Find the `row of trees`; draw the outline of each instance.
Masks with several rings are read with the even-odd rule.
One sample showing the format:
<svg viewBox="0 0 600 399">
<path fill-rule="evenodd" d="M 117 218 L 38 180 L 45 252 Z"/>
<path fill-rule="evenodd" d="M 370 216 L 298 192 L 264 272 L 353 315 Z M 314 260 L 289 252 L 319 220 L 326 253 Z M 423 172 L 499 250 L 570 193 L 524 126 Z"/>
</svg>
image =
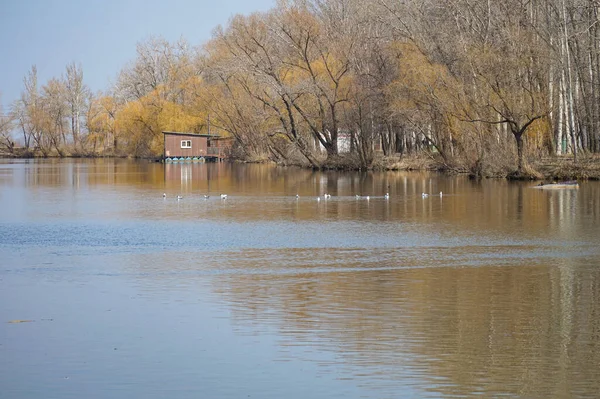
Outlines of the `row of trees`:
<svg viewBox="0 0 600 399">
<path fill-rule="evenodd" d="M 452 0 L 444 3 L 434 0 L 282 0 L 270 12 L 232 18 L 227 26 L 215 29 L 212 40 L 200 47 L 192 47 L 182 40 L 174 44 L 155 37 L 137 45 L 137 58 L 123 69 L 115 85 L 105 92 L 92 95 L 83 83 L 81 67 L 69 65 L 64 76 L 38 88 L 35 67 L 25 76 L 23 96 L 12 108 L 11 121 L 21 130 L 25 147 L 33 146 L 43 153 L 123 154 L 141 156 L 160 155 L 163 130 L 218 132 L 235 137 L 237 156 L 247 159 L 306 163 L 316 166 L 338 161 L 342 153 L 357 166 L 371 167 L 379 151 L 385 155 L 424 152 L 449 167 L 475 171 L 525 169 L 528 156 L 592 153 L 600 151 L 600 0 Z"/>
<path fill-rule="evenodd" d="M 385 155 L 415 151 L 434 151 L 446 165 L 480 171 L 484 168 L 509 169 L 516 163 L 519 172 L 523 172 L 527 155 L 558 154 L 600 151 L 598 84 L 599 73 L 598 0 L 455 0 L 443 3 L 433 0 L 373 1 L 337 0 L 281 2 L 271 13 L 234 18 L 226 29 L 218 29 L 208 46 L 207 81 L 220 88 L 227 101 L 218 110 L 231 125 L 229 131 L 271 133 L 268 140 L 259 140 L 278 156 L 288 157 L 281 147 L 291 143 L 312 165 L 323 161 L 313 151 L 322 147 L 329 158 L 337 155 L 340 132 L 350 139 L 350 150 L 357 155 L 361 166 L 372 164 L 375 148 L 380 148 Z M 231 115 L 242 115 L 241 120 L 248 122 L 247 115 L 261 114 L 258 126 L 251 130 Z M 237 104 L 255 104 L 251 107 L 231 109 Z"/>
<path fill-rule="evenodd" d="M 150 39 L 137 46 L 137 60 L 122 70 L 115 85 L 106 92 L 92 93 L 83 81 L 83 72 L 81 66 L 70 64 L 62 77 L 50 79 L 46 84 L 40 87 L 37 76 L 37 69 L 34 65 L 24 78 L 24 89 L 19 99 L 13 103 L 10 110 L 3 118 L 0 127 L 0 147 L 9 153 L 19 149 L 24 154 L 59 155 L 115 155 L 154 156 L 161 153 L 163 130 L 198 131 L 202 129 L 206 113 L 201 105 L 195 100 L 200 76 L 198 70 L 199 60 L 190 58 L 198 50 L 191 49 L 184 41 L 172 44 L 160 39 Z M 15 135 L 21 145 L 16 148 Z"/>
<path fill-rule="evenodd" d="M 70 144 L 76 150 L 82 146 L 82 120 L 90 94 L 89 90 L 83 82 L 83 75 L 81 67 L 75 64 L 67 65 L 64 77 L 50 79 L 42 88 L 38 86 L 37 69 L 34 65 L 24 79 L 24 89 L 19 100 L 13 104 L 11 112 L 7 115 L 3 115 L 0 125 L 0 144 L 5 150 L 14 151 L 15 143 L 11 133 L 15 128 L 21 137 L 22 144 L 26 149 L 33 148 L 39 150 L 45 157 L 55 150 L 60 156 L 64 155 L 66 142 Z"/>
</svg>

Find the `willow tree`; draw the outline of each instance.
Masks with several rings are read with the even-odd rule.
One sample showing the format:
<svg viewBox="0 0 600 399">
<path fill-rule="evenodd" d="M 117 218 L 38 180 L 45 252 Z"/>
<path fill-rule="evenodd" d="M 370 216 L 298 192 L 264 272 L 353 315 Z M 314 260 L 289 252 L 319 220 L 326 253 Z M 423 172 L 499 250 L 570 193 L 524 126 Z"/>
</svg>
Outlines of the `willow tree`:
<svg viewBox="0 0 600 399">
<path fill-rule="evenodd" d="M 197 53 L 183 40 L 171 43 L 161 38 L 151 38 L 137 45 L 137 58 L 122 70 L 114 91 L 114 102 L 123 106 L 114 114 L 110 103 L 106 102 L 103 106 L 109 118 L 108 123 L 113 118 L 118 130 L 112 137 L 118 137 L 128 153 L 137 156 L 156 156 L 161 153 L 163 140 L 162 131 L 169 130 L 199 132 L 206 118 L 205 110 L 199 109 L 195 103 L 195 92 L 200 74 L 199 63 L 194 62 Z"/>
<path fill-rule="evenodd" d="M 235 75 L 240 72 L 233 70 L 229 67 L 236 62 L 221 48 L 214 41 L 207 45 L 208 56 L 205 76 L 206 80 L 204 89 L 199 92 L 198 103 L 210 112 L 210 125 L 230 134 L 236 141 L 236 148 L 246 160 L 261 160 L 269 157 L 269 153 L 278 160 L 283 157 L 270 143 L 268 132 L 273 130 L 269 124 L 270 116 L 257 101 L 253 101 Z"/>
<path fill-rule="evenodd" d="M 389 95 L 393 112 L 397 117 L 404 119 L 426 148 L 434 148 L 447 166 L 450 162 L 455 152 L 453 143 L 464 135 L 463 129 L 458 129 L 458 110 L 462 109 L 464 101 L 461 84 L 450 72 L 446 66 L 432 61 L 430 57 L 424 54 L 423 50 L 411 42 L 402 42 L 393 44 L 393 50 L 396 54 L 398 74 L 386 89 Z"/>
<path fill-rule="evenodd" d="M 298 101 L 294 101 L 293 105 L 310 129 L 314 137 L 325 149 L 328 156 L 338 155 L 338 137 L 343 106 L 349 101 L 352 85 L 351 66 L 353 38 L 348 30 L 342 30 L 346 34 L 341 34 L 332 26 L 335 20 L 337 27 L 344 23 L 344 15 L 339 13 L 331 13 L 321 14 L 321 20 L 300 1 L 295 4 L 282 6 L 275 15 L 276 24 L 273 29 L 275 36 L 279 38 L 286 64 L 291 68 L 291 72 L 296 75 L 294 90 L 298 95 Z"/>
<path fill-rule="evenodd" d="M 179 131 L 194 132 L 198 131 L 203 118 L 197 115 L 197 112 L 181 105 L 164 99 L 159 87 L 138 100 L 127 102 L 117 114 L 115 122 L 120 130 L 119 137 L 124 146 L 123 150 L 127 151 L 129 155 L 138 156 L 157 156 L 161 154 L 163 149 L 163 131 Z"/>
<path fill-rule="evenodd" d="M 276 131 L 272 131 L 264 138 L 270 140 L 283 135 L 302 155 L 312 165 L 317 167 L 320 163 L 315 154 L 297 109 L 297 103 L 304 92 L 298 92 L 293 85 L 295 81 L 293 66 L 287 63 L 277 40 L 274 36 L 271 27 L 275 23 L 271 14 L 254 14 L 248 17 L 237 16 L 231 21 L 227 29 L 217 30 L 214 39 L 230 54 L 231 62 L 229 68 L 230 79 L 238 86 L 243 89 L 248 97 L 259 104 L 267 112 L 269 116 L 277 120 L 279 125 Z"/>
<path fill-rule="evenodd" d="M 101 93 L 97 93 L 89 98 L 85 112 L 85 122 L 89 140 L 92 146 L 91 150 L 93 154 L 110 152 L 115 156 L 118 152 L 118 135 L 117 114 L 123 106 L 116 101 L 115 97 Z"/>
<path fill-rule="evenodd" d="M 473 108 L 478 110 L 469 118 L 473 121 L 506 126 L 514 139 L 517 152 L 517 175 L 523 175 L 525 165 L 524 139 L 535 123 L 549 114 L 548 71 L 548 47 L 536 37 L 536 33 L 520 20 L 527 15 L 524 2 L 513 1 L 498 10 L 493 19 L 493 24 L 487 37 L 477 40 L 472 40 L 465 54 L 465 65 L 469 65 L 472 76 L 471 85 L 465 85 L 472 88 L 469 93 L 474 102 Z M 545 125 L 539 123 L 538 127 L 543 131 Z"/>
<path fill-rule="evenodd" d="M 64 146 L 67 140 L 66 135 L 66 126 L 68 111 L 67 104 L 65 100 L 66 92 L 64 83 L 58 79 L 52 78 L 42 88 L 42 95 L 40 99 L 39 121 L 43 134 L 44 139 L 48 147 L 54 147 L 56 151 L 61 157 L 65 155 Z"/>
</svg>

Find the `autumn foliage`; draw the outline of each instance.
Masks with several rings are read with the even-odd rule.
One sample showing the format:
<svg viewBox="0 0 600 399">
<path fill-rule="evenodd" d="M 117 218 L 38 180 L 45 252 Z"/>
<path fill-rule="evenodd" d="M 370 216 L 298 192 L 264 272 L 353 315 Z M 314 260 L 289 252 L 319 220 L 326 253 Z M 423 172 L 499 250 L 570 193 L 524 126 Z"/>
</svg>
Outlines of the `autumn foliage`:
<svg viewBox="0 0 600 399">
<path fill-rule="evenodd" d="M 35 68 L 26 76 L 23 96 L 14 106 L 10 126 L 22 132 L 22 145 L 45 155 L 113 155 L 156 157 L 162 154 L 162 130 L 220 134 L 235 138 L 234 156 L 244 160 L 326 166 L 372 167 L 381 156 L 393 159 L 412 154 L 424 154 L 441 167 L 478 174 L 502 174 L 526 170 L 529 158 L 600 151 L 600 90 L 600 57 L 597 22 L 598 5 L 592 1 L 558 0 L 539 2 L 464 0 L 442 3 L 435 1 L 281 0 L 270 12 L 234 16 L 226 26 L 216 28 L 211 41 L 192 47 L 184 39 L 174 44 L 155 37 L 138 44 L 136 58 L 123 68 L 113 89 L 92 95 L 82 83 L 82 70 L 70 65 L 65 76 L 38 87 Z"/>
</svg>

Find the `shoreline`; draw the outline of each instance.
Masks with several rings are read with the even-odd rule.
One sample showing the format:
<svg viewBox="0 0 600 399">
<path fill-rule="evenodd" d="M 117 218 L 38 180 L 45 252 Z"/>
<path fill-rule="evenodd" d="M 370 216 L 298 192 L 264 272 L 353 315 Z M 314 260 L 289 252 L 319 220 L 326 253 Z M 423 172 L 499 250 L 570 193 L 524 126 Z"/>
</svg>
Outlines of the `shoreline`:
<svg viewBox="0 0 600 399">
<path fill-rule="evenodd" d="M 349 159 L 341 157 L 332 162 L 327 162 L 320 167 L 315 167 L 294 163 L 279 164 L 271 162 L 250 162 L 242 160 L 228 160 L 224 162 L 259 163 L 272 163 L 278 166 L 287 167 L 295 167 L 326 171 L 330 170 L 347 171 L 425 171 L 452 174 L 465 174 L 474 179 L 487 179 L 491 178 L 513 180 L 550 180 L 554 181 L 583 180 L 600 181 L 600 155 L 588 155 L 582 158 L 581 155 L 576 164 L 572 157 L 557 156 L 553 157 L 548 157 L 528 163 L 525 171 L 518 176 L 515 171 L 495 171 L 476 174 L 465 168 L 455 167 L 443 164 L 433 158 L 422 155 L 411 155 L 402 157 L 381 157 L 375 160 L 371 167 L 366 168 L 354 165 Z M 77 155 L 61 156 L 57 155 L 41 156 L 30 154 L 23 156 L 1 154 L 0 159 L 38 160 L 43 159 L 128 159 L 144 161 L 155 163 L 163 163 L 162 157 L 134 157 L 111 155 Z"/>
</svg>

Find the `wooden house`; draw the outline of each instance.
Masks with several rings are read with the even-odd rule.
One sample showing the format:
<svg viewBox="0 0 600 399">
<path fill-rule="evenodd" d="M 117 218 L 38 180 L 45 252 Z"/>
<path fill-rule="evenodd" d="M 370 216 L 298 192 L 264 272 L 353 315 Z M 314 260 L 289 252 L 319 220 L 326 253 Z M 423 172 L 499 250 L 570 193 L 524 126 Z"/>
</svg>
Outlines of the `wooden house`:
<svg viewBox="0 0 600 399">
<path fill-rule="evenodd" d="M 164 151 L 163 156 L 165 160 L 190 159 L 198 159 L 210 161 L 219 161 L 225 157 L 227 148 L 223 146 L 224 140 L 219 135 L 177 132 L 163 132 L 164 138 Z"/>
</svg>

